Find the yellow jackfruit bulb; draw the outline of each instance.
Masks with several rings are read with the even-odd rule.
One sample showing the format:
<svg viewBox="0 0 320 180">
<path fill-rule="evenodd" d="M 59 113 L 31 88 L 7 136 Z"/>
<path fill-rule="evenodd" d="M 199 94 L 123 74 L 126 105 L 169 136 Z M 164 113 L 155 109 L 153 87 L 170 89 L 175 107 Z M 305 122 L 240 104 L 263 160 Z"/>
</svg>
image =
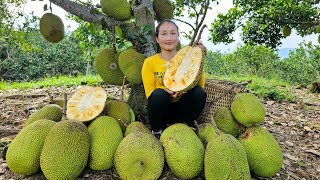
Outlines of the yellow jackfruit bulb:
<svg viewBox="0 0 320 180">
<path fill-rule="evenodd" d="M 60 17 L 54 14 L 50 13 L 46 13 L 41 17 L 40 22 L 40 32 L 46 40 L 50 42 L 57 43 L 61 41 L 64 37 L 64 26 L 63 22 Z"/>
<path fill-rule="evenodd" d="M 7 150 L 6 155 L 6 161 L 10 170 L 11 170 L 15 173 L 25 175 L 31 175 L 37 173 L 40 169 L 40 156 L 44 143 L 46 137 L 51 128 L 53 127 L 56 122 L 49 120 L 45 119 L 41 119 L 31 124 L 27 127 L 23 128 L 17 135 L 10 144 Z"/>
<path fill-rule="evenodd" d="M 118 62 L 118 58 L 120 54 L 120 52 L 116 52 L 112 49 L 110 48 L 105 48 L 101 50 L 100 50 L 96 57 L 94 64 L 96 70 L 99 75 L 103 80 L 105 82 L 108 84 L 115 85 L 122 85 L 123 83 L 124 75 L 122 71 L 120 70 Z"/>
<path fill-rule="evenodd" d="M 142 132 L 146 133 L 151 134 L 151 132 L 147 127 L 146 125 L 139 121 L 134 121 L 136 122 L 132 122 L 127 126 L 124 136 L 130 135 L 128 134 L 132 133 L 137 132 Z"/>
<path fill-rule="evenodd" d="M 220 107 L 215 113 L 213 117 L 214 117 L 214 120 L 217 126 L 222 132 L 233 135 L 234 137 L 238 137 L 238 136 L 241 132 L 239 124 L 235 118 L 233 116 L 230 109 L 227 107 Z"/>
<path fill-rule="evenodd" d="M 86 126 L 82 122 L 78 121 L 69 120 L 65 120 L 56 123 L 51 129 L 48 134 L 44 142 L 43 148 L 41 152 L 40 159 L 40 166 L 43 173 L 47 179 L 54 180 L 71 179 L 75 179 L 81 174 L 85 167 L 86 167 L 89 155 L 90 138 L 89 133 Z"/>
<path fill-rule="evenodd" d="M 114 118 L 107 116 L 100 116 L 90 123 L 88 129 L 90 136 L 90 146 L 89 163 L 88 161 L 89 167 L 93 170 L 106 170 L 114 166 L 113 159 L 116 149 L 123 138 L 122 130 L 118 122 Z"/>
<path fill-rule="evenodd" d="M 290 36 L 291 32 L 291 28 L 288 26 L 283 26 L 282 29 L 282 33 L 284 37 L 286 37 Z"/>
<path fill-rule="evenodd" d="M 181 123 L 177 123 L 170 126 L 163 131 L 160 137 L 160 141 L 164 147 L 165 157 L 167 163 L 171 171 L 178 177 L 184 179 L 190 179 L 198 176 L 203 168 L 204 151 L 205 151 L 203 143 L 201 141 L 194 131 L 188 126 Z"/>
<path fill-rule="evenodd" d="M 262 177 L 271 177 L 276 175 L 280 170 L 282 166 L 283 162 L 283 156 L 281 148 L 279 144 L 272 134 L 268 130 L 261 127 L 262 126 L 253 127 L 247 128 L 245 132 L 238 138 L 243 147 L 245 148 L 248 160 L 250 171 L 255 174 Z"/>
<path fill-rule="evenodd" d="M 126 0 L 100 0 L 101 7 L 103 12 L 107 15 L 116 19 L 117 20 L 121 21 L 125 21 L 130 19 L 132 15 L 131 4 Z"/>
<path fill-rule="evenodd" d="M 154 0 L 153 3 L 153 7 L 156 14 L 156 19 L 159 21 L 161 21 L 165 19 L 172 19 L 173 17 L 174 7 L 170 0 Z"/>
<path fill-rule="evenodd" d="M 144 61 L 146 57 L 144 54 L 138 52 L 134 49 L 128 49 L 124 51 L 119 55 L 119 67 L 120 69 L 126 77 L 126 78 L 130 83 L 140 85 L 138 84 L 142 84 L 142 79 L 141 72 Z"/>
<path fill-rule="evenodd" d="M 130 112 L 131 110 L 130 106 L 125 102 L 118 100 L 110 100 L 106 102 L 105 106 L 105 110 L 104 110 L 106 115 L 112 117 L 118 121 L 123 131 L 124 132 L 126 128 L 131 122 L 132 116 Z"/>
<path fill-rule="evenodd" d="M 135 132 L 129 134 L 122 140 L 117 148 L 114 158 L 115 168 L 121 179 L 139 179 L 144 180 L 159 179 L 164 167 L 164 154 L 163 149 L 161 144 L 156 137 L 151 134 L 140 132 Z"/>
<path fill-rule="evenodd" d="M 59 105 L 53 104 L 50 104 L 46 105 L 29 116 L 27 120 L 24 125 L 24 128 L 31 124 L 32 123 L 36 121 L 41 119 L 45 119 L 52 120 L 56 122 L 60 121 L 62 117 L 62 109 Z"/>
<path fill-rule="evenodd" d="M 165 86 L 170 90 L 176 92 L 180 92 L 187 91 L 193 88 L 198 82 L 202 73 L 205 55 L 201 48 L 197 46 L 186 46 L 177 52 L 177 53 L 174 57 L 170 62 L 164 75 L 163 81 Z"/>
<path fill-rule="evenodd" d="M 104 110 L 105 103 L 106 101 L 107 95 L 104 89 L 100 87 L 96 87 L 84 86 L 76 91 L 70 98 L 67 102 L 67 109 L 66 113 L 67 115 L 67 119 L 71 120 L 75 120 L 85 122 L 93 120 L 96 117 Z"/>
</svg>

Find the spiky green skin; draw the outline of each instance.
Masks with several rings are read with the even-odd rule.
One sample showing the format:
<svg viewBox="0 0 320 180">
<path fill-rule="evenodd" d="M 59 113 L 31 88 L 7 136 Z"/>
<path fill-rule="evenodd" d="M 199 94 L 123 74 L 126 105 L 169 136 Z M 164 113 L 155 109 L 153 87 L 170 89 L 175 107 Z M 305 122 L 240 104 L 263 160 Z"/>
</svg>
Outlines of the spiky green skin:
<svg viewBox="0 0 320 180">
<path fill-rule="evenodd" d="M 235 137 L 239 137 L 238 136 L 241 132 L 239 124 L 233 116 L 230 109 L 226 107 L 222 107 L 218 109 L 214 115 L 214 120 L 217 126 L 221 131 L 225 133 L 230 134 Z"/>
<path fill-rule="evenodd" d="M 138 121 L 133 121 L 135 122 L 132 122 L 127 126 L 124 136 L 126 136 L 130 134 L 131 133 L 138 132 L 142 132 L 146 133 L 151 134 L 151 132 L 142 122 Z"/>
<path fill-rule="evenodd" d="M 41 119 L 31 124 L 27 127 L 22 129 L 13 140 L 10 144 L 7 151 L 6 156 L 6 161 L 10 169 L 15 173 L 25 175 L 31 175 L 37 173 L 40 169 L 40 157 L 41 151 L 43 147 L 45 139 L 50 129 L 54 126 L 55 122 L 51 120 Z"/>
<path fill-rule="evenodd" d="M 89 167 L 93 170 L 106 170 L 110 168 L 114 165 L 113 162 L 113 158 L 117 147 L 123 138 L 122 130 L 118 122 L 114 118 L 106 116 L 101 116 L 96 119 L 88 126 L 88 130 L 90 135 L 90 146 L 89 163 Z"/>
<path fill-rule="evenodd" d="M 197 126 L 197 134 L 200 139 L 200 140 L 206 144 L 209 142 L 212 137 L 216 135 L 215 128 L 214 130 L 214 125 L 210 123 L 203 123 Z"/>
<path fill-rule="evenodd" d="M 130 134 L 123 139 L 120 143 L 116 151 L 114 158 L 115 167 L 121 179 L 139 179 L 143 180 L 146 179 L 158 179 L 162 172 L 164 165 L 164 154 L 163 149 L 160 142 L 151 134 L 144 133 L 140 132 L 136 132 Z"/>
<path fill-rule="evenodd" d="M 123 73 L 126 77 L 126 78 L 130 83 L 140 85 L 138 84 L 142 84 L 142 77 L 141 72 L 144 61 L 146 57 L 144 54 L 138 52 L 134 49 L 128 49 L 124 51 L 119 55 L 119 67 Z"/>
<path fill-rule="evenodd" d="M 90 142 L 89 133 L 86 126 L 82 122 L 70 120 L 65 120 L 57 123 L 52 127 L 47 136 L 44 143 L 40 158 L 40 166 L 43 173 L 47 179 L 54 180 L 71 179 L 75 179 L 79 176 L 86 166 L 89 154 L 89 148 Z"/>
<path fill-rule="evenodd" d="M 106 115 L 112 117 L 118 121 L 123 131 L 124 132 L 126 128 L 131 122 L 130 109 L 131 109 L 129 105 L 125 102 L 117 100 L 110 100 L 106 102 L 105 109 Z"/>
<path fill-rule="evenodd" d="M 103 12 L 107 15 L 116 19 L 117 20 L 121 21 L 125 21 L 130 19 L 132 15 L 131 4 L 125 0 L 100 0 L 101 7 Z"/>
<path fill-rule="evenodd" d="M 164 148 L 166 161 L 169 167 L 174 174 L 178 177 L 184 179 L 190 179 L 199 175 L 203 167 L 204 150 L 204 146 L 203 144 L 196 134 L 190 127 L 186 125 L 181 123 L 177 123 L 170 126 L 164 130 L 160 138 L 160 142 L 161 142 Z"/>
<path fill-rule="evenodd" d="M 120 52 L 114 52 L 114 50 L 110 48 L 105 48 L 101 50 L 100 50 L 96 57 L 94 64 L 95 67 L 97 72 L 103 80 L 105 82 L 108 84 L 115 85 L 122 85 L 123 83 L 124 74 L 122 72 L 119 67 L 118 60 L 118 59 Z"/>
<path fill-rule="evenodd" d="M 248 159 L 249 166 L 251 171 L 255 174 L 262 177 L 271 177 L 276 175 L 280 170 L 283 163 L 283 155 L 280 147 L 277 141 L 269 131 L 259 126 L 255 127 L 247 128 L 245 133 L 242 134 L 239 138 L 240 143 L 242 144 L 246 151 Z"/>
<path fill-rule="evenodd" d="M 232 114 L 237 121 L 247 127 L 250 127 L 257 123 L 260 123 L 264 121 L 266 113 L 265 110 L 264 106 L 256 96 L 250 93 L 243 93 L 236 95 L 236 96 L 231 104 L 231 110 Z"/>
<path fill-rule="evenodd" d="M 173 17 L 173 13 L 174 9 L 173 4 L 169 1 L 171 0 L 154 0 L 153 3 L 153 7 L 156 14 L 156 19 L 159 21 L 161 21 L 165 19 L 172 19 Z"/>
<path fill-rule="evenodd" d="M 62 109 L 59 105 L 55 104 L 50 104 L 48 105 L 47 105 L 38 110 L 34 113 L 30 115 L 24 125 L 24 128 L 31 124 L 32 123 L 38 120 L 42 119 L 46 119 L 51 120 L 57 122 L 61 120 L 62 116 Z"/>
<path fill-rule="evenodd" d="M 287 26 L 283 26 L 282 29 L 282 33 L 284 37 L 287 37 L 291 35 L 291 28 Z"/>
<path fill-rule="evenodd" d="M 205 153 L 204 162 L 204 171 L 206 179 L 214 180 L 229 179 L 250 180 L 251 179 L 249 167 L 245 150 L 236 138 L 229 134 L 220 134 L 222 135 L 217 135 L 212 138 L 208 143 Z"/>
<path fill-rule="evenodd" d="M 39 27 L 40 25 L 40 32 L 46 40 L 53 43 L 57 43 L 61 41 L 63 39 L 64 35 L 64 26 L 63 22 L 60 17 L 51 13 L 46 13 L 41 17 Z"/>
</svg>

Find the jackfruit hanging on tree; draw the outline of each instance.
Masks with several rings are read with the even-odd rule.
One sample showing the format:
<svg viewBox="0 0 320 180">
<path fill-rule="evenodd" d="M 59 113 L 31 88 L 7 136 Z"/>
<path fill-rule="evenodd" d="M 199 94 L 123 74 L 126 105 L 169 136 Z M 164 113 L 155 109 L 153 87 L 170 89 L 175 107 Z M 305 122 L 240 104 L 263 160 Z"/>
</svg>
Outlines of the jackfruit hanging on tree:
<svg viewBox="0 0 320 180">
<path fill-rule="evenodd" d="M 159 21 L 161 21 L 165 19 L 172 19 L 173 17 L 174 7 L 170 0 L 154 0 L 153 3 L 153 7 L 156 14 L 156 19 Z"/>
<path fill-rule="evenodd" d="M 64 26 L 63 22 L 60 17 L 54 14 L 50 13 L 46 13 L 41 17 L 40 22 L 40 32 L 46 40 L 53 43 L 57 43 L 61 41 L 64 37 Z"/>
<path fill-rule="evenodd" d="M 103 12 L 107 15 L 116 19 L 117 20 L 121 21 L 125 21 L 130 19 L 132 15 L 131 4 L 126 0 L 100 0 L 101 7 Z"/>
</svg>

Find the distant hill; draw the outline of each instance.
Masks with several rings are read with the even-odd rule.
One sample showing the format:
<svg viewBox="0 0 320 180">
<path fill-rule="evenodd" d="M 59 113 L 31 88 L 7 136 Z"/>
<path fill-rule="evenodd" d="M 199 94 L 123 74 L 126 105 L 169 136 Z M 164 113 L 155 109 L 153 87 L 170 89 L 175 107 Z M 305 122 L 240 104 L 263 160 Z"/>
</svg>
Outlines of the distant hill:
<svg viewBox="0 0 320 180">
<path fill-rule="evenodd" d="M 293 48 L 282 48 L 278 50 L 278 54 L 281 59 L 289 57 L 288 56 L 290 51 L 296 50 Z"/>
</svg>

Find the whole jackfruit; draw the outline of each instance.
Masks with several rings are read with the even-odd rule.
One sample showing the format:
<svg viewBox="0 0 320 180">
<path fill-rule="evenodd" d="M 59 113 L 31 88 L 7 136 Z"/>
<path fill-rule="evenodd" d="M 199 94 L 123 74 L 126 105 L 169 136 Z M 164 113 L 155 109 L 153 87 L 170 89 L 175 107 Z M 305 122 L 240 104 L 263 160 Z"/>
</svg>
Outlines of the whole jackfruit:
<svg viewBox="0 0 320 180">
<path fill-rule="evenodd" d="M 107 95 L 104 89 L 100 87 L 96 87 L 84 86 L 76 91 L 69 99 L 67 102 L 67 109 L 66 113 L 67 115 L 67 119 L 72 120 L 76 120 L 84 122 L 90 121 L 96 117 L 102 112 L 103 112 L 106 100 Z"/>
<path fill-rule="evenodd" d="M 178 177 L 184 179 L 190 179 L 199 175 L 203 167 L 204 149 L 204 145 L 193 130 L 188 126 L 181 123 L 177 123 L 170 126 L 164 130 L 160 137 L 160 141 L 164 148 L 165 155 L 166 161 L 171 171 Z"/>
<path fill-rule="evenodd" d="M 186 46 L 178 51 L 174 58 L 170 62 L 164 75 L 163 82 L 166 87 L 170 90 L 176 92 L 182 92 L 187 91 L 193 88 L 198 82 L 202 73 L 205 55 L 201 48 L 197 46 Z"/>
<path fill-rule="evenodd" d="M 130 83 L 140 85 L 138 84 L 142 84 L 142 79 L 141 72 L 144 61 L 146 57 L 144 54 L 138 52 L 134 49 L 128 49 L 124 51 L 119 55 L 119 67 L 120 69 L 126 77 L 126 78 Z"/>
<path fill-rule="evenodd" d="M 115 52 L 113 49 L 109 48 L 105 48 L 101 50 L 100 50 L 96 57 L 94 64 L 96 70 L 99 75 L 103 80 L 105 82 L 108 84 L 115 85 L 122 85 L 123 83 L 124 76 L 123 72 L 119 69 L 118 59 L 121 52 Z"/>
<path fill-rule="evenodd" d="M 103 12 L 107 15 L 116 19 L 117 20 L 121 21 L 125 21 L 130 19 L 132 15 L 131 4 L 125 0 L 100 0 L 101 7 Z"/>
<path fill-rule="evenodd" d="M 61 41 L 63 39 L 64 35 L 64 26 L 63 22 L 60 17 L 54 14 L 50 13 L 46 13 L 41 17 L 40 22 L 40 32 L 46 40 L 50 42 L 57 43 Z"/>
<path fill-rule="evenodd" d="M 123 131 L 124 132 L 126 128 L 131 122 L 131 118 L 132 118 L 130 114 L 131 109 L 129 105 L 125 102 L 118 100 L 108 100 L 105 105 L 105 109 L 106 115 L 112 117 L 118 121 Z"/>
<path fill-rule="evenodd" d="M 135 121 L 133 122 L 132 122 L 127 126 L 124 136 L 126 136 L 130 134 L 131 133 L 138 132 L 142 132 L 146 133 L 151 134 L 151 132 L 147 127 L 146 125 L 139 121 Z"/>
<path fill-rule="evenodd" d="M 232 114 L 237 121 L 247 127 L 250 127 L 257 123 L 260 123 L 264 121 L 266 113 L 265 110 L 264 106 L 256 96 L 250 93 L 241 93 L 237 95 L 236 95 L 234 99 L 231 104 L 231 110 Z"/>
<path fill-rule="evenodd" d="M 230 109 L 226 107 L 221 107 L 215 112 L 214 116 L 214 120 L 217 126 L 222 132 L 233 135 L 234 137 L 238 137 L 238 136 L 241 132 L 239 124 L 233 116 Z"/>
<path fill-rule="evenodd" d="M 78 121 L 70 120 L 65 120 L 57 123 L 52 127 L 47 136 L 44 142 L 44 145 L 40 157 L 40 166 L 42 171 L 46 178 L 52 180 L 71 179 L 75 179 L 79 176 L 86 166 L 88 161 L 90 140 L 89 133 L 86 126 L 82 122 Z"/>
<path fill-rule="evenodd" d="M 207 144 L 210 140 L 210 139 L 216 135 L 216 130 L 215 132 L 214 125 L 211 123 L 203 123 L 197 126 L 197 134 L 201 141 L 205 144 Z"/>
<path fill-rule="evenodd" d="M 62 109 L 59 105 L 53 104 L 50 104 L 46 105 L 29 116 L 27 120 L 24 125 L 24 128 L 31 124 L 32 123 L 38 120 L 42 119 L 46 119 L 51 120 L 57 122 L 61 120 L 62 116 Z"/>
<path fill-rule="evenodd" d="M 164 154 L 163 149 L 160 142 L 151 134 L 140 132 L 131 133 L 122 140 L 117 148 L 114 158 L 115 167 L 121 179 L 139 179 L 143 180 L 152 179 L 158 179 L 163 171 L 164 163 Z"/>
<path fill-rule="evenodd" d="M 100 116 L 90 123 L 88 129 L 90 136 L 90 142 L 89 167 L 93 170 L 106 170 L 110 168 L 114 165 L 113 162 L 113 158 L 117 147 L 123 138 L 122 130 L 118 122 L 114 118 L 106 116 Z"/>
<path fill-rule="evenodd" d="M 288 26 L 283 26 L 282 29 L 282 33 L 284 37 L 287 37 L 291 35 L 291 28 Z"/>
<path fill-rule="evenodd" d="M 62 109 L 64 106 L 64 99 L 62 98 L 56 98 L 52 99 L 53 100 L 49 103 L 52 104 L 56 104 L 60 106 Z"/>
<path fill-rule="evenodd" d="M 170 0 L 154 0 L 153 3 L 153 7 L 156 14 L 156 19 L 159 21 L 161 21 L 165 19 L 172 19 L 173 17 L 174 7 Z"/>
<path fill-rule="evenodd" d="M 46 137 L 51 128 L 53 127 L 56 122 L 49 120 L 45 119 L 41 119 L 31 124 L 27 127 L 23 128 L 17 135 L 10 144 L 7 150 L 6 155 L 6 161 L 10 170 L 11 170 L 15 173 L 25 175 L 31 175 L 37 173 L 40 169 L 40 156 L 44 143 Z"/>
<path fill-rule="evenodd" d="M 204 168 L 205 178 L 209 180 L 234 179 L 245 180 L 249 180 L 251 179 L 249 167 L 245 150 L 236 138 L 229 134 L 223 134 L 217 135 L 210 139 L 206 148 L 204 160 Z"/>
<path fill-rule="evenodd" d="M 248 159 L 249 166 L 251 171 L 255 174 L 262 177 L 271 177 L 276 175 L 280 170 L 283 163 L 283 155 L 280 147 L 277 141 L 269 131 L 259 126 L 257 127 L 253 127 L 247 128 L 245 132 L 238 138 L 243 147 L 245 148 Z"/>
</svg>

